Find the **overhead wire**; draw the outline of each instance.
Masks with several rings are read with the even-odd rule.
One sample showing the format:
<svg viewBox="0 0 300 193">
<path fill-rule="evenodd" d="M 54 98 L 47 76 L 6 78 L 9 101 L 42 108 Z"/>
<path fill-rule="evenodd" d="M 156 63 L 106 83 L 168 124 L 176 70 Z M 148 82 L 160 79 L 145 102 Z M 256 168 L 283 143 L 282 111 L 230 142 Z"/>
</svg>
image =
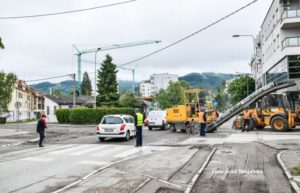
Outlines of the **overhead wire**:
<svg viewBox="0 0 300 193">
<path fill-rule="evenodd" d="M 38 14 L 34 15 L 16 16 L 14 16 L 0 17 L 0 20 L 16 19 L 33 18 L 38 17 L 42 17 L 58 15 L 73 13 L 87 11 L 98 9 L 109 7 L 115 6 L 123 4 L 131 3 L 136 1 L 138 0 L 127 0 L 129 1 L 124 1 L 110 4 L 98 6 L 82 9 L 73 10 L 69 11 L 58 12 L 52 13 Z"/>
<path fill-rule="evenodd" d="M 207 29 L 219 23 L 224 20 L 241 11 L 250 6 L 258 1 L 259 0 L 253 0 L 253 1 L 247 4 L 232 12 L 223 17 L 208 25 L 186 36 L 185 37 L 178 40 L 170 44 L 155 51 L 138 58 L 120 65 L 119 65 L 120 67 L 128 65 L 144 59 L 156 54 L 163 51 L 180 43 L 190 38 Z"/>
<path fill-rule="evenodd" d="M 66 74 L 68 75 L 63 75 L 59 76 L 51 77 L 41 79 L 29 80 L 25 80 L 25 82 L 35 82 L 47 80 L 60 78 L 73 76 L 75 74 Z"/>
</svg>

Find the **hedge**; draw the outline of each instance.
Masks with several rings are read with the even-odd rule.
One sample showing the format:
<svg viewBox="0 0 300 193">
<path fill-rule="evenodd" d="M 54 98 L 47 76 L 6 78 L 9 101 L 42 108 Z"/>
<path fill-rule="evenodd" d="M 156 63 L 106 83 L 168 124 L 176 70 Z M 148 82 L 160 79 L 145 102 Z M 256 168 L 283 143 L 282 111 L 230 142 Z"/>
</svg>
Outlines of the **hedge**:
<svg viewBox="0 0 300 193">
<path fill-rule="evenodd" d="M 0 117 L 0 124 L 5 124 L 6 122 L 6 118 L 4 118 Z"/>
<path fill-rule="evenodd" d="M 131 108 L 99 108 L 95 109 L 87 108 L 76 108 L 74 109 L 58 109 L 56 112 L 57 119 L 59 123 L 83 124 L 99 124 L 103 116 L 110 114 L 133 114 L 133 109 Z"/>
</svg>

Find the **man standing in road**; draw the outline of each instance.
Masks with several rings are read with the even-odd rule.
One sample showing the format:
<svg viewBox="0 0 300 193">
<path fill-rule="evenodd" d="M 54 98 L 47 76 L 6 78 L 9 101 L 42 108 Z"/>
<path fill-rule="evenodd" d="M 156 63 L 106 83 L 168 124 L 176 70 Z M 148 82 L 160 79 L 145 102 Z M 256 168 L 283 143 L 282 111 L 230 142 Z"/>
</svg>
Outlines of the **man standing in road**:
<svg viewBox="0 0 300 193">
<path fill-rule="evenodd" d="M 139 109 L 135 109 L 135 117 L 134 115 L 135 120 L 136 136 L 136 143 L 135 147 L 139 147 L 142 146 L 142 138 L 143 122 L 143 113 L 142 115 L 139 111 Z"/>
<path fill-rule="evenodd" d="M 245 130 L 245 128 L 248 133 L 249 131 L 250 121 L 251 117 L 251 113 L 248 109 L 247 107 L 243 112 L 244 125 L 243 126 L 242 132 L 246 131 Z"/>
<path fill-rule="evenodd" d="M 46 119 L 46 115 L 42 115 L 40 120 L 38 121 L 37 126 L 37 132 L 39 133 L 40 137 L 39 143 L 39 147 L 44 147 L 43 142 L 43 141 L 45 137 L 45 129 L 47 129 Z"/>
<path fill-rule="evenodd" d="M 200 136 L 204 136 L 203 137 L 205 136 L 206 122 L 207 121 L 206 118 L 206 114 L 205 109 L 202 109 L 201 112 L 199 112 L 200 129 Z"/>
</svg>

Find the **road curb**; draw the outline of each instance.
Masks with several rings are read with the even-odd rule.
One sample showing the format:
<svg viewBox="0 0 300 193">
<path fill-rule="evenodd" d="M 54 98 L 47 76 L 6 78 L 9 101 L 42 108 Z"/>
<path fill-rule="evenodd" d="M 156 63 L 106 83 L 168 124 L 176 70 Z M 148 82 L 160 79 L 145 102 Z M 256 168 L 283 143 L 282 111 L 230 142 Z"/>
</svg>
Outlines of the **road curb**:
<svg viewBox="0 0 300 193">
<path fill-rule="evenodd" d="M 284 150 L 288 150 L 289 148 L 283 146 L 277 145 L 273 145 L 266 143 L 262 141 L 258 141 L 258 143 L 259 143 L 273 149 L 280 151 Z"/>
<path fill-rule="evenodd" d="M 300 193 L 300 189 L 296 182 L 294 181 L 294 177 L 292 176 L 287 168 L 283 162 L 281 158 L 281 155 L 288 150 L 284 150 L 286 151 L 281 151 L 281 152 L 277 154 L 277 160 L 279 163 L 281 167 L 289 181 L 291 185 L 296 193 Z"/>
<path fill-rule="evenodd" d="M 194 176 L 186 189 L 184 193 L 189 193 L 193 190 L 192 189 L 199 177 L 203 172 L 206 167 L 211 159 L 211 158 L 214 154 L 217 149 L 218 148 L 213 148 L 213 149 L 202 166 Z"/>
</svg>

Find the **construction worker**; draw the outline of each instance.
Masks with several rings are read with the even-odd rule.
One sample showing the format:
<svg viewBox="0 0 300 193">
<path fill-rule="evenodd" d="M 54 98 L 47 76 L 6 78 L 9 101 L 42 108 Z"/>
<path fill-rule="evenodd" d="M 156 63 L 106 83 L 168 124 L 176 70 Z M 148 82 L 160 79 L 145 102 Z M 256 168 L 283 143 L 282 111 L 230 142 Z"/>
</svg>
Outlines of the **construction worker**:
<svg viewBox="0 0 300 193">
<path fill-rule="evenodd" d="M 244 125 L 242 131 L 243 133 L 245 130 L 245 128 L 248 133 L 249 131 L 250 121 L 251 117 L 251 113 L 247 107 L 243 112 Z"/>
<path fill-rule="evenodd" d="M 202 109 L 201 113 L 200 111 L 199 114 L 200 128 L 200 136 L 205 136 L 206 122 L 207 121 L 206 118 L 206 114 L 205 109 Z"/>
<path fill-rule="evenodd" d="M 136 143 L 135 147 L 138 147 L 142 146 L 142 137 L 143 121 L 143 113 L 142 115 L 139 111 L 139 109 L 135 109 L 135 117 L 134 115 L 135 120 L 136 134 Z"/>
</svg>

